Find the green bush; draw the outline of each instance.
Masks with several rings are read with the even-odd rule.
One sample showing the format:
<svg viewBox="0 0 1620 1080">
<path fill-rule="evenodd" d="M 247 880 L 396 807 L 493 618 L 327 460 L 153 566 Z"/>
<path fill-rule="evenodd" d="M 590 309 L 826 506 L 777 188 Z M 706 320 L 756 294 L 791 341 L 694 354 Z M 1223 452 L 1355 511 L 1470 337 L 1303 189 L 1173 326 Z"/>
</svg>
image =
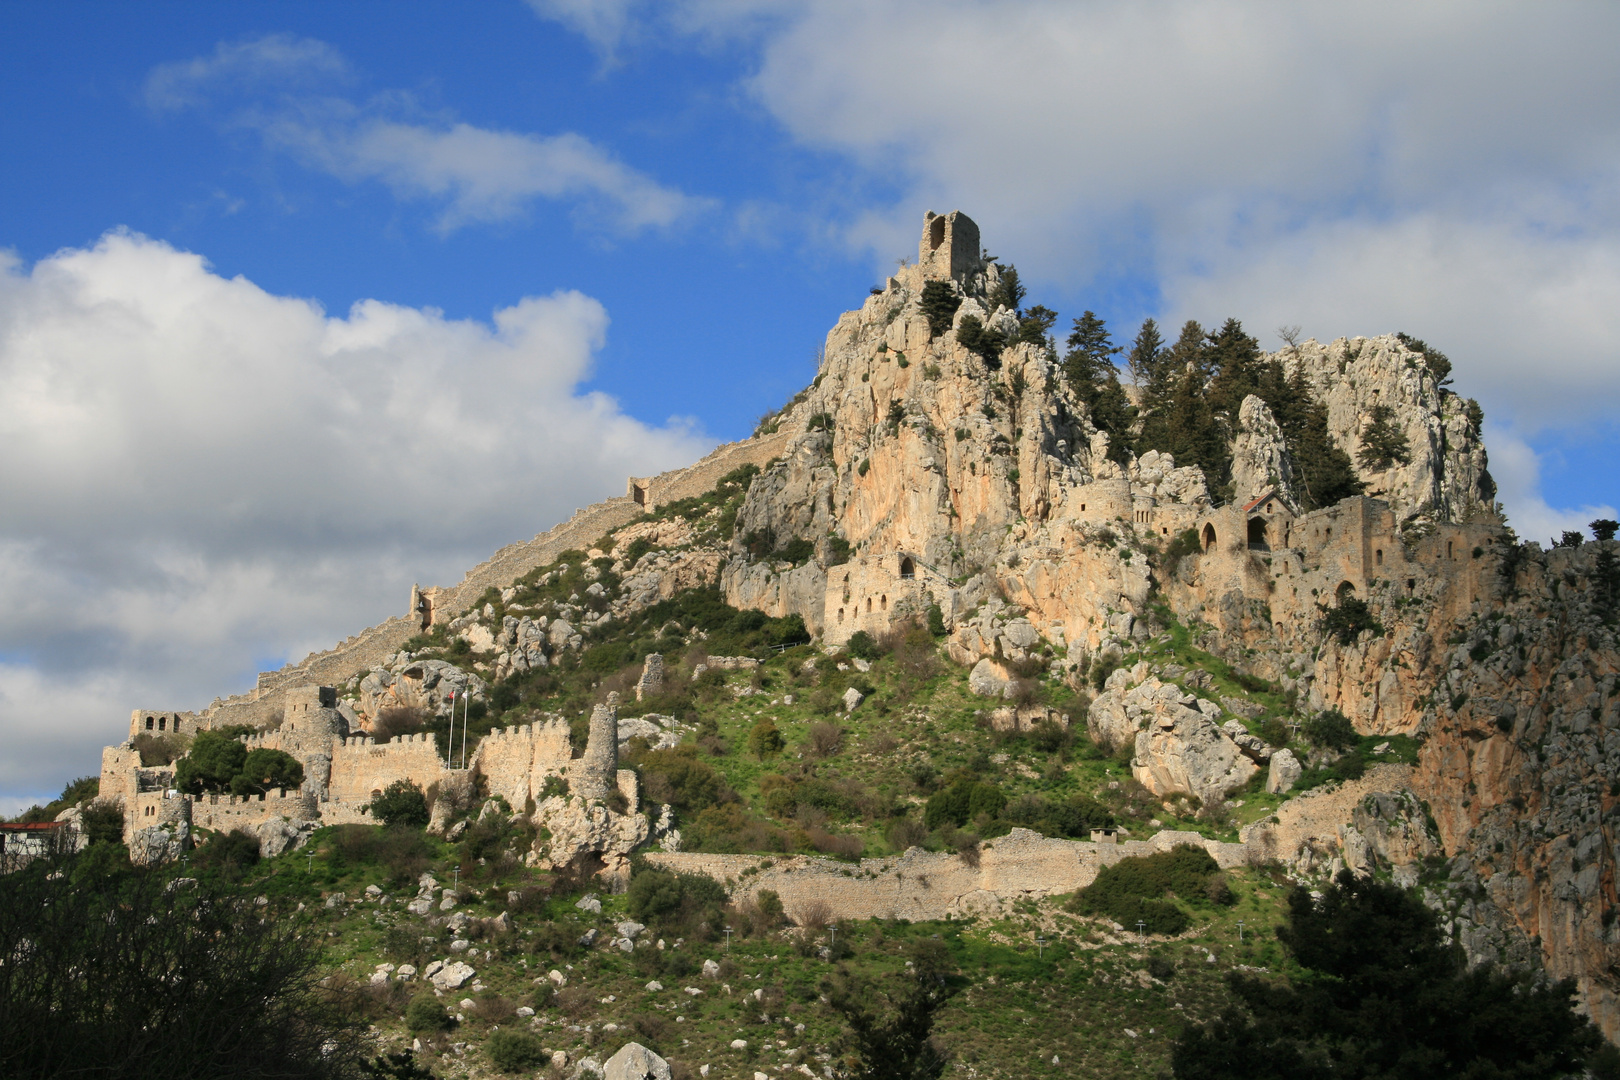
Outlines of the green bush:
<svg viewBox="0 0 1620 1080">
<path fill-rule="evenodd" d="M 1331 608 L 1325 608 L 1318 627 L 1325 636 L 1335 638 L 1343 646 L 1352 645 L 1362 631 L 1371 631 L 1374 636 L 1381 636 L 1386 630 L 1372 615 L 1367 602 L 1347 593 Z"/>
<path fill-rule="evenodd" d="M 240 773 L 248 753 L 244 744 L 221 731 L 201 731 L 194 737 L 189 754 L 177 762 L 175 780 L 178 789 L 189 794 L 227 791 L 235 777 Z"/>
<path fill-rule="evenodd" d="M 1001 813 L 1001 820 L 1013 825 L 1031 829 L 1047 836 L 1089 839 L 1092 829 L 1112 828 L 1116 823 L 1114 815 L 1103 805 L 1084 795 L 1076 795 L 1063 802 L 1056 802 L 1037 795 L 1026 795 L 1008 804 Z"/>
<path fill-rule="evenodd" d="M 960 828 L 983 814 L 993 818 L 1007 805 L 1007 797 L 997 786 L 970 778 L 962 778 L 931 797 L 926 804 L 924 819 L 926 827 L 932 830 L 948 824 Z"/>
<path fill-rule="evenodd" d="M 938 336 L 950 328 L 955 314 L 961 303 L 962 298 L 949 283 L 935 280 L 925 284 L 920 301 L 920 308 L 928 323 L 931 338 Z"/>
<path fill-rule="evenodd" d="M 699 758 L 697 745 L 688 743 L 677 747 L 648 751 L 632 762 L 642 775 L 650 801 L 672 805 L 684 813 L 696 813 L 712 805 L 733 800 L 737 797 L 719 773 Z"/>
<path fill-rule="evenodd" d="M 1222 876 L 1217 865 L 1205 850 L 1191 845 L 1179 845 L 1171 851 L 1124 859 L 1101 870 L 1093 883 L 1077 893 L 1072 905 L 1079 913 L 1105 915 L 1129 929 L 1136 929 L 1140 921 L 1143 931 L 1158 934 L 1178 934 L 1190 924 L 1189 916 L 1166 898 L 1167 894 L 1193 904 L 1209 903 L 1215 894 L 1229 902 L 1230 890 L 1211 889 L 1211 880 Z"/>
<path fill-rule="evenodd" d="M 121 808 L 114 802 L 94 801 L 81 811 L 80 827 L 87 844 L 108 843 L 122 843 L 124 818 Z"/>
<path fill-rule="evenodd" d="M 304 783 L 304 772 L 301 762 L 279 749 L 257 748 L 247 753 L 237 775 L 232 778 L 230 788 L 233 794 L 243 796 L 263 794 L 272 789 L 296 790 Z"/>
<path fill-rule="evenodd" d="M 502 1072 L 512 1073 L 533 1070 L 547 1064 L 549 1060 L 538 1037 L 529 1033 L 505 1028 L 493 1033 L 486 1042 L 485 1048 L 493 1064 Z"/>
<path fill-rule="evenodd" d="M 257 837 L 242 829 L 236 829 L 228 833 L 216 836 L 201 848 L 193 858 L 194 864 L 200 868 L 209 868 L 221 870 L 228 879 L 236 879 L 246 869 L 256 864 L 260 859 L 260 844 Z"/>
<path fill-rule="evenodd" d="M 1313 744 L 1324 748 L 1343 751 L 1355 746 L 1360 739 L 1350 720 L 1339 709 L 1334 708 L 1323 711 L 1305 722 L 1304 732 Z"/>
<path fill-rule="evenodd" d="M 764 718 L 754 725 L 749 736 L 749 749 L 758 758 L 762 759 L 781 752 L 785 744 L 783 737 L 770 718 Z"/>
<path fill-rule="evenodd" d="M 860 659 L 870 661 L 878 659 L 882 654 L 881 650 L 877 642 L 870 633 L 864 630 L 859 630 L 852 635 L 846 644 L 846 648 L 850 655 Z"/>
<path fill-rule="evenodd" d="M 431 820 L 425 797 L 421 789 L 407 780 L 401 779 L 393 782 L 383 791 L 373 797 L 368 807 L 372 816 L 385 824 L 424 828 Z"/>
</svg>

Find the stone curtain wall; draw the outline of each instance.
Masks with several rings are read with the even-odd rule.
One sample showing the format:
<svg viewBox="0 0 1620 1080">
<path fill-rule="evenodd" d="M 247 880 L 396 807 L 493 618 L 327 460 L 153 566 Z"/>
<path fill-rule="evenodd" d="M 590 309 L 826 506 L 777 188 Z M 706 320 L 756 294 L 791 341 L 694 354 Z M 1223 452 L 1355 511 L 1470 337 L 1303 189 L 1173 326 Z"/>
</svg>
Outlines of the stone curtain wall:
<svg viewBox="0 0 1620 1080">
<path fill-rule="evenodd" d="M 494 730 L 482 740 L 473 759 L 473 768 L 484 777 L 489 795 L 503 797 L 514 811 L 523 811 L 531 799 L 538 800 L 547 777 L 566 775 L 571 757 L 568 722 L 560 717 L 546 722 Z"/>
<path fill-rule="evenodd" d="M 276 789 L 264 795 L 244 797 L 214 795 L 198 797 L 184 797 L 190 804 L 190 817 L 193 827 L 225 833 L 238 828 L 249 829 L 275 817 L 303 821 L 317 819 L 316 801 L 306 793 Z"/>
<path fill-rule="evenodd" d="M 858 865 L 807 856 L 769 857 L 684 853 L 646 852 L 647 862 L 676 872 L 705 874 L 726 886 L 735 901 L 751 899 L 763 888 L 777 891 L 790 918 L 813 902 L 825 903 L 835 918 L 898 918 L 936 920 L 994 910 L 1011 901 L 1072 892 L 1093 882 L 1101 868 L 1126 857 L 1153 854 L 1186 842 L 1206 849 L 1223 869 L 1248 864 L 1249 848 L 1206 840 L 1195 833 L 1164 831 L 1147 840 L 1115 844 L 1051 839 L 1021 828 L 982 845 L 979 866 L 970 866 L 958 855 L 926 852 L 914 847 L 901 856 L 862 860 Z"/>
<path fill-rule="evenodd" d="M 405 780 L 426 789 L 440 780 L 447 769 L 431 734 L 400 735 L 395 741 L 379 745 L 368 737 L 357 736 L 335 741 L 332 746 L 329 797 L 336 801 L 368 802 L 375 791 L 381 791 L 397 780 Z"/>
</svg>

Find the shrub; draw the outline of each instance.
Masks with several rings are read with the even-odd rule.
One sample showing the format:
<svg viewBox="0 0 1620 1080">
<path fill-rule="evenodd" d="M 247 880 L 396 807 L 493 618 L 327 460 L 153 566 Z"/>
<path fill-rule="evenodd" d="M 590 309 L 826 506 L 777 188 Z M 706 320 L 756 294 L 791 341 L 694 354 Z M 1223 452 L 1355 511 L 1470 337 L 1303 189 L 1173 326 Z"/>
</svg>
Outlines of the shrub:
<svg viewBox="0 0 1620 1080">
<path fill-rule="evenodd" d="M 429 823 L 430 817 L 425 797 L 421 789 L 407 780 L 401 779 L 393 782 L 382 792 L 372 798 L 368 808 L 372 816 L 385 824 L 418 827 L 424 827 Z"/>
<path fill-rule="evenodd" d="M 1259 735 L 1269 745 L 1276 747 L 1283 747 L 1288 744 L 1290 737 L 1290 732 L 1287 724 L 1277 717 L 1268 717 L 1261 722 Z"/>
<path fill-rule="evenodd" d="M 122 843 L 124 816 L 121 808 L 115 802 L 98 800 L 91 803 L 81 811 L 80 827 L 87 844 L 108 843 Z"/>
<path fill-rule="evenodd" d="M 294 790 L 303 785 L 304 773 L 302 763 L 279 749 L 258 748 L 246 753 L 239 773 L 231 779 L 230 792 L 239 796 L 262 794 L 274 788 Z"/>
<path fill-rule="evenodd" d="M 783 737 L 772 721 L 768 717 L 755 724 L 749 735 L 749 750 L 762 760 L 765 758 L 781 752 L 785 744 Z"/>
<path fill-rule="evenodd" d="M 395 706 L 380 710 L 372 726 L 371 737 L 379 744 L 388 742 L 400 735 L 418 732 L 426 726 L 430 718 L 426 710 L 421 708 L 408 706 Z"/>
<path fill-rule="evenodd" d="M 1067 748 L 1073 741 L 1072 733 L 1065 727 L 1048 719 L 1042 719 L 1030 732 L 1030 744 L 1039 752 L 1049 754 L 1057 753 Z"/>
<path fill-rule="evenodd" d="M 506 1028 L 496 1031 L 487 1040 L 485 1047 L 492 1063 L 503 1072 L 513 1073 L 534 1070 L 548 1063 L 549 1059 L 538 1037 L 529 1033 Z"/>
<path fill-rule="evenodd" d="M 929 606 L 926 615 L 928 633 L 937 639 L 946 636 L 947 631 L 941 606 L 936 603 Z"/>
<path fill-rule="evenodd" d="M 871 634 L 863 629 L 855 632 L 847 642 L 846 648 L 850 655 L 863 660 L 871 661 L 879 658 L 882 654 L 879 644 Z"/>
<path fill-rule="evenodd" d="M 242 871 L 256 864 L 261 859 L 259 838 L 240 828 L 213 838 L 197 852 L 194 862 L 197 867 L 219 869 L 230 880 L 238 879 Z"/>
<path fill-rule="evenodd" d="M 735 794 L 716 771 L 699 758 L 697 746 L 684 744 L 678 747 L 649 751 L 635 761 L 647 785 L 647 794 L 652 801 L 666 803 L 688 813 L 695 813 L 715 804 L 735 800 Z"/>
<path fill-rule="evenodd" d="M 155 734 L 140 731 L 133 740 L 134 748 L 139 752 L 142 767 L 157 767 L 169 765 L 184 754 L 187 744 L 186 737 L 173 733 Z"/>
<path fill-rule="evenodd" d="M 247 750 L 244 744 L 220 731 L 202 731 L 195 736 L 188 754 L 177 763 L 175 781 L 177 788 L 189 794 L 201 794 L 207 791 L 219 792 L 227 790 L 247 758 Z"/>
<path fill-rule="evenodd" d="M 1320 631 L 1326 636 L 1334 638 L 1343 646 L 1352 645 L 1362 631 L 1370 631 L 1376 636 L 1382 635 L 1386 629 L 1372 615 L 1370 609 L 1364 600 L 1347 593 L 1331 608 L 1324 608 L 1319 624 Z"/>
<path fill-rule="evenodd" d="M 1346 750 L 1358 743 L 1359 737 L 1350 720 L 1339 710 L 1335 708 L 1323 711 L 1307 721 L 1304 726 L 1305 733 L 1312 743 L 1328 749 Z"/>
<path fill-rule="evenodd" d="M 931 797 L 926 804 L 924 820 L 928 829 L 935 829 L 948 824 L 959 828 L 983 813 L 993 818 L 1007 805 L 1007 797 L 995 785 L 963 777 Z"/>
<path fill-rule="evenodd" d="M 451 1025 L 451 1019 L 447 1011 L 437 998 L 430 994 L 424 993 L 412 999 L 408 1005 L 405 1014 L 406 1027 L 413 1033 L 438 1032 L 448 1030 Z"/>
<path fill-rule="evenodd" d="M 1207 903 L 1211 898 L 1210 878 L 1219 875 L 1219 868 L 1205 850 L 1191 845 L 1179 845 L 1170 851 L 1143 857 L 1129 857 L 1102 869 L 1092 884 L 1076 893 L 1072 906 L 1082 914 L 1103 914 L 1130 929 L 1137 928 L 1140 921 L 1142 931 L 1158 934 L 1179 934 L 1190 922 L 1188 916 L 1164 897 L 1169 893 L 1188 902 Z"/>
<path fill-rule="evenodd" d="M 368 1044 L 365 1020 L 351 1008 L 352 996 L 325 993 L 317 984 L 325 967 L 324 945 L 297 920 L 263 916 L 265 911 L 207 876 L 180 886 L 165 869 L 133 868 L 121 846 L 97 844 L 76 855 L 46 856 L 6 876 L 0 900 L 0 997 L 0 1075 L 16 1079 L 70 1076 L 160 1076 L 164 1077 L 293 1076 L 314 1080 L 355 1076 Z M 26 950 L 26 963 L 9 962 Z"/>
<path fill-rule="evenodd" d="M 804 538 L 794 538 L 775 553 L 777 558 L 799 565 L 810 559 L 814 553 L 814 542 Z"/>
</svg>

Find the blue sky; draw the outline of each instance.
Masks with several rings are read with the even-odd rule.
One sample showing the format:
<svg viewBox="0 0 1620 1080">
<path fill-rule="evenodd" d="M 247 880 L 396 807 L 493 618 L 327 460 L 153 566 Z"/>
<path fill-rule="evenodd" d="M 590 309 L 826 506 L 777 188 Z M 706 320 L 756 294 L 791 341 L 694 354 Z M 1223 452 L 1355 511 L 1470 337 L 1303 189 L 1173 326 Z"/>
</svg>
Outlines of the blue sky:
<svg viewBox="0 0 1620 1080">
<path fill-rule="evenodd" d="M 638 474 L 679 465 L 751 426 L 810 379 L 825 330 L 914 245 L 924 210 L 965 209 L 1040 301 L 1070 318 L 1091 307 L 1126 337 L 1141 319 L 1239 319 L 1270 348 L 1285 323 L 1318 338 L 1407 330 L 1451 354 L 1458 391 L 1484 403 L 1492 461 L 1513 524 L 1532 539 L 1580 525 L 1620 503 L 1620 201 L 1620 79 L 1612 62 L 1620 15 L 1613 5 L 982 2 L 787 3 L 776 0 L 493 0 L 479 4 L 0 4 L 0 436 L 11 450 L 0 465 L 0 592 L 12 616 L 0 634 L 0 813 L 48 795 L 86 771 L 134 706 L 195 708 L 251 685 L 252 674 L 403 610 L 411 582 L 449 583 L 497 546 L 539 531 Z"/>
</svg>

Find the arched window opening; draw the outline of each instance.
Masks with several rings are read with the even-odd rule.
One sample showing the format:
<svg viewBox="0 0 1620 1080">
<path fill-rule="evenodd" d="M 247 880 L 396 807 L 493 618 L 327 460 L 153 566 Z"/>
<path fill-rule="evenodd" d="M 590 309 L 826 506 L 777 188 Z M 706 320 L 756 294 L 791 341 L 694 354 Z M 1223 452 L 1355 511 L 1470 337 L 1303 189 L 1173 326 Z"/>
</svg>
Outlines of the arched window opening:
<svg viewBox="0 0 1620 1080">
<path fill-rule="evenodd" d="M 1217 536 L 1212 524 L 1206 524 L 1203 531 L 1203 548 L 1206 552 L 1214 550 L 1217 540 Z"/>
<path fill-rule="evenodd" d="M 1375 549 L 1375 565 L 1381 566 L 1383 565 L 1384 557 L 1382 549 Z"/>
<path fill-rule="evenodd" d="M 845 608 L 839 608 L 837 612 L 837 621 L 841 623 L 844 619 L 845 615 Z"/>
<path fill-rule="evenodd" d="M 909 557 L 903 557 L 900 562 L 899 566 L 900 576 L 901 580 L 911 580 L 915 578 L 915 566 L 913 560 Z"/>
<path fill-rule="evenodd" d="M 1256 517 L 1249 520 L 1247 524 L 1247 537 L 1248 547 L 1252 550 L 1269 551 L 1267 522 L 1262 518 Z"/>
<path fill-rule="evenodd" d="M 158 730 L 162 731 L 166 730 L 166 717 L 160 717 L 158 719 Z"/>
<path fill-rule="evenodd" d="M 153 730 L 155 726 L 155 717 L 147 716 L 145 726 L 147 731 Z"/>
<path fill-rule="evenodd" d="M 887 605 L 887 599 L 886 594 L 881 597 L 880 602 L 880 609 L 886 611 Z"/>
<path fill-rule="evenodd" d="M 945 237 L 945 218 L 937 217 L 930 222 L 929 238 L 930 250 L 936 250 L 943 244 Z"/>
<path fill-rule="evenodd" d="M 1346 598 L 1355 596 L 1355 586 L 1350 581 L 1343 581 L 1338 587 L 1336 591 L 1336 598 L 1341 604 Z"/>
<path fill-rule="evenodd" d="M 873 609 L 873 602 L 871 596 L 866 599 L 866 609 L 867 613 L 871 613 Z"/>
</svg>

